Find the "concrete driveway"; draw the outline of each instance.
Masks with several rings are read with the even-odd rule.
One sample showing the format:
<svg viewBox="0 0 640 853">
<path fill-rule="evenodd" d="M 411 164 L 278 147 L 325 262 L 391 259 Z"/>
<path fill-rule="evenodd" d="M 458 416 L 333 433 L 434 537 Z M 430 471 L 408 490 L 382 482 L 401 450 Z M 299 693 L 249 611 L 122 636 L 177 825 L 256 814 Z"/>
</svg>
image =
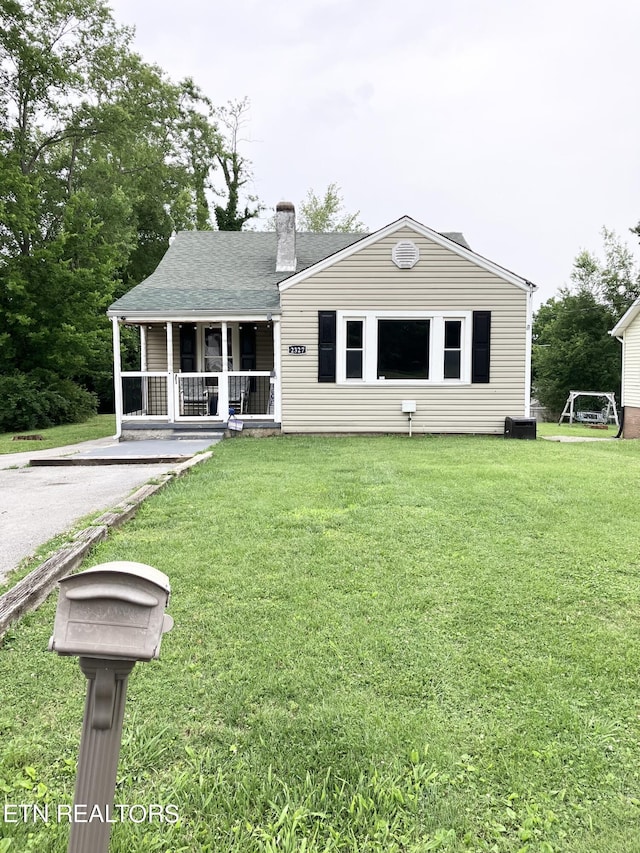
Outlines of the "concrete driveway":
<svg viewBox="0 0 640 853">
<path fill-rule="evenodd" d="M 86 516 L 108 510 L 146 482 L 174 469 L 176 461 L 157 463 L 153 461 L 153 451 L 157 451 L 157 458 L 165 458 L 175 449 L 179 458 L 186 459 L 208 446 L 211 442 L 161 442 L 161 452 L 143 441 L 118 443 L 111 439 L 101 439 L 96 441 L 52 450 L 4 455 L 0 456 L 0 582 L 25 558 L 46 542 L 70 529 Z M 26 467 L 32 459 L 42 459 L 48 457 L 85 457 L 92 460 L 87 466 Z M 144 456 L 147 463 L 114 464 L 114 454 Z M 108 464 L 96 464 L 96 455 L 109 459 Z"/>
</svg>

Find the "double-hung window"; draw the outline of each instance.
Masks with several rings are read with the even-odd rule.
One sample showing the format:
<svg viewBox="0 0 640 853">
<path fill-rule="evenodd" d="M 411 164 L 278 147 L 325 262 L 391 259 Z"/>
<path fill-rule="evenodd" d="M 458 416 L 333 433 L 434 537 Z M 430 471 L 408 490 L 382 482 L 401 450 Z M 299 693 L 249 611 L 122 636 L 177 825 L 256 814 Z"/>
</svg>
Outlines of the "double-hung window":
<svg viewBox="0 0 640 853">
<path fill-rule="evenodd" d="M 337 381 L 373 384 L 458 384 L 471 382 L 471 312 L 382 312 L 368 311 L 356 316 L 338 312 L 337 335 Z"/>
<path fill-rule="evenodd" d="M 443 376 L 444 380 L 461 379 L 462 332 L 462 320 L 456 319 L 444 319 L 444 329 Z"/>
<path fill-rule="evenodd" d="M 349 320 L 348 318 L 345 322 L 346 339 L 345 344 L 345 375 L 346 379 L 363 379 L 364 353 L 364 321 L 360 319 Z"/>
</svg>

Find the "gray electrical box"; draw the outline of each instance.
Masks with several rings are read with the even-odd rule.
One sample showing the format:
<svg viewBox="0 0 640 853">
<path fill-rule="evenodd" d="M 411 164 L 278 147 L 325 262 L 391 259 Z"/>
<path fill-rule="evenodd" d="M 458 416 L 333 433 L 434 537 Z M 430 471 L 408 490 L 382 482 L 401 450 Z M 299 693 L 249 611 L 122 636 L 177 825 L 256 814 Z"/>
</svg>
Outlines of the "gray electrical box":
<svg viewBox="0 0 640 853">
<path fill-rule="evenodd" d="M 147 660 L 158 658 L 162 634 L 173 628 L 173 618 L 164 612 L 170 596 L 169 578 L 157 569 L 140 563 L 124 561 L 106 563 L 80 573 L 65 577 L 60 582 L 60 594 L 49 649 L 59 654 L 108 659 Z"/>
</svg>

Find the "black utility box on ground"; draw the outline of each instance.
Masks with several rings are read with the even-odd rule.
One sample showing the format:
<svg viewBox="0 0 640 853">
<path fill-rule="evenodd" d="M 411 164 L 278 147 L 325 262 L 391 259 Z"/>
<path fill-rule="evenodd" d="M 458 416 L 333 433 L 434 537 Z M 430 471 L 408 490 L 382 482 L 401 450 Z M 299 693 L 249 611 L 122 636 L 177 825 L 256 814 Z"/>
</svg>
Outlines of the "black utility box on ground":
<svg viewBox="0 0 640 853">
<path fill-rule="evenodd" d="M 515 417 L 505 417 L 504 438 L 531 439 L 536 440 L 536 422 L 535 418 Z"/>
</svg>

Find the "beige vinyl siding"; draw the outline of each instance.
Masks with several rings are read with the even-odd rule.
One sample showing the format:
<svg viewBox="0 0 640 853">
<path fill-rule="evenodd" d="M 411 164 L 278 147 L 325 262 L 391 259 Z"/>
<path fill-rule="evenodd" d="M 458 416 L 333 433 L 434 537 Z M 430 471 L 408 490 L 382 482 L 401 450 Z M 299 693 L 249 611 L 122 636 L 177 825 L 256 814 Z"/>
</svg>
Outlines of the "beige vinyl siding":
<svg viewBox="0 0 640 853">
<path fill-rule="evenodd" d="M 525 404 L 527 292 L 409 229 L 403 229 L 281 293 L 282 316 L 282 430 L 289 432 L 406 432 L 407 416 L 401 412 L 402 399 L 416 399 L 417 411 L 413 417 L 414 432 L 503 433 L 505 416 L 523 416 Z M 358 311 L 491 311 L 491 380 L 489 384 L 448 385 L 338 384 L 317 382 L 318 310 Z M 410 270 L 399 270 L 391 260 L 392 247 L 401 239 L 413 240 L 420 249 L 420 262 Z M 307 355 L 288 356 L 289 345 L 307 345 Z"/>
<path fill-rule="evenodd" d="M 624 373 L 623 377 L 624 401 L 624 406 L 640 407 L 640 314 L 624 332 Z"/>
<path fill-rule="evenodd" d="M 173 368 L 174 372 L 180 372 L 180 331 L 178 325 L 174 324 L 173 327 L 173 338 L 172 345 L 173 353 Z"/>
<path fill-rule="evenodd" d="M 167 344 L 166 329 L 164 325 L 155 325 L 147 329 L 147 370 L 151 372 L 167 370 Z"/>
<path fill-rule="evenodd" d="M 272 326 L 260 323 L 256 331 L 256 371 L 272 371 L 274 367 L 274 358 L 273 335 Z"/>
</svg>

